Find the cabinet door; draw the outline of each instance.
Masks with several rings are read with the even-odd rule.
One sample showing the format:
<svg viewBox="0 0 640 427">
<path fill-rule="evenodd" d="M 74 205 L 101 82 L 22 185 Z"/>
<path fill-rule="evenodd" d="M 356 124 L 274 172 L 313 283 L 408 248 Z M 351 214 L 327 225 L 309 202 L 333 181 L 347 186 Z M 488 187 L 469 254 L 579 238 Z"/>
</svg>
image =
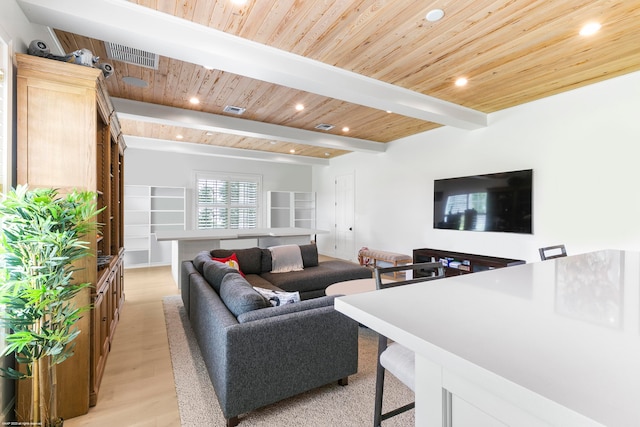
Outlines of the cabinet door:
<svg viewBox="0 0 640 427">
<path fill-rule="evenodd" d="M 94 406 L 97 400 L 97 396 L 100 380 L 102 376 L 109 347 L 104 344 L 108 343 L 108 304 L 103 291 L 99 291 L 95 298 L 93 312 L 93 323 L 92 346 L 91 358 L 92 362 L 91 377 L 90 405 Z"/>
<path fill-rule="evenodd" d="M 452 427 L 507 427 L 507 424 L 500 421 L 481 410 L 454 395 L 452 403 Z"/>
<path fill-rule="evenodd" d="M 118 270 L 114 268 L 107 281 L 108 284 L 105 293 L 109 299 L 109 322 L 107 350 L 109 352 L 111 341 L 115 332 L 115 328 L 119 320 L 118 301 Z"/>
</svg>

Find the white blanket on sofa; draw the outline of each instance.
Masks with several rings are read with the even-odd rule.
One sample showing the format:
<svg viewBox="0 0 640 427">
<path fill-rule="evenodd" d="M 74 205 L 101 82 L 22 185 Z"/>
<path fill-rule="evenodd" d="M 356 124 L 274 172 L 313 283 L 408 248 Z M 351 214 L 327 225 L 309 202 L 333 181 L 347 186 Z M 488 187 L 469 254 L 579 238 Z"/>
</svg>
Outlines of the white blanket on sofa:
<svg viewBox="0 0 640 427">
<path fill-rule="evenodd" d="M 279 246 L 274 246 L 269 248 L 272 258 L 272 273 L 280 273 L 294 271 L 299 271 L 303 270 L 303 261 L 299 245 L 281 245 Z"/>
</svg>

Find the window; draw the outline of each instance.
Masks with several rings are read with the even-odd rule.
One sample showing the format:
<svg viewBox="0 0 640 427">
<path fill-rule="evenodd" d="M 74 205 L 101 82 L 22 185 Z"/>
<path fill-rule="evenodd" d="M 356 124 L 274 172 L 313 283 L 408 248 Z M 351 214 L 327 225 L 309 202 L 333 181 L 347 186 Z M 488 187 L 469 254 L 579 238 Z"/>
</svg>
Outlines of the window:
<svg viewBox="0 0 640 427">
<path fill-rule="evenodd" d="M 487 192 L 477 193 L 463 194 L 448 196 L 445 209 L 446 214 L 445 221 L 451 224 L 452 228 L 463 230 L 485 230 L 486 220 Z"/>
<path fill-rule="evenodd" d="M 196 175 L 196 223 L 198 229 L 238 229 L 257 228 L 258 222 L 260 183 L 260 176 L 249 175 L 209 174 L 201 173 Z"/>
</svg>

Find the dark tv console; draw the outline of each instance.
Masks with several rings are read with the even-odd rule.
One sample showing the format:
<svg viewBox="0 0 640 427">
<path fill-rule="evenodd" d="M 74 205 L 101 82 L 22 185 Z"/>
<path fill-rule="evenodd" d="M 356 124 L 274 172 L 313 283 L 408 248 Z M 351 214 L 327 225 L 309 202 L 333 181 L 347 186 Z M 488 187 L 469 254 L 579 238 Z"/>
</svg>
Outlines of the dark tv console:
<svg viewBox="0 0 640 427">
<path fill-rule="evenodd" d="M 526 261 L 520 260 L 456 252 L 425 248 L 413 249 L 413 263 L 441 261 L 445 266 L 445 276 L 449 277 L 452 276 L 471 273 L 522 264 Z"/>
</svg>

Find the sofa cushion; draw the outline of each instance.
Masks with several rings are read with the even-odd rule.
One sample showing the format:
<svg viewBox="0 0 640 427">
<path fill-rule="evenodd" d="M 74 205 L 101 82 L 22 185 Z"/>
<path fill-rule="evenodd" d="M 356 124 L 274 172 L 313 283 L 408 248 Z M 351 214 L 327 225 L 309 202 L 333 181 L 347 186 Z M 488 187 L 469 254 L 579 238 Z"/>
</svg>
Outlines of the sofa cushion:
<svg viewBox="0 0 640 427">
<path fill-rule="evenodd" d="M 289 315 L 293 313 L 297 313 L 308 310 L 326 307 L 333 307 L 336 296 L 324 296 L 308 300 L 299 302 L 301 303 L 283 305 L 275 307 L 268 307 L 265 309 L 256 310 L 242 314 L 237 319 L 239 323 L 242 323 L 271 318 L 276 316 Z"/>
<path fill-rule="evenodd" d="M 208 260 L 203 263 L 203 271 L 202 275 L 205 279 L 219 295 L 221 283 L 223 279 L 227 274 L 234 273 L 238 273 L 237 270 L 227 265 L 209 258 Z"/>
<path fill-rule="evenodd" d="M 368 278 L 372 278 L 372 271 L 367 268 L 351 262 L 340 260 L 332 260 L 328 261 L 324 261 L 315 267 L 311 267 L 302 271 L 295 271 L 284 274 L 274 273 L 264 273 L 260 275 L 277 287 L 285 291 L 299 291 L 301 295 L 302 299 L 307 299 L 309 292 L 320 291 L 316 294 L 322 294 L 328 285 L 347 280 Z"/>
<path fill-rule="evenodd" d="M 236 270 L 244 277 L 244 274 L 239 263 L 236 253 L 234 252 L 231 256 L 223 258 L 212 258 L 212 260 L 217 261 L 223 263 Z"/>
<path fill-rule="evenodd" d="M 257 292 L 238 272 L 226 274 L 221 282 L 220 293 L 220 297 L 229 310 L 237 317 L 244 313 L 254 310 L 264 308 L 271 306 L 260 293 Z"/>
<path fill-rule="evenodd" d="M 197 271 L 201 274 L 203 274 L 203 271 L 204 263 L 209 261 L 212 259 L 211 258 L 210 254 L 206 251 L 201 251 L 203 252 L 198 253 L 192 262 Z"/>
<path fill-rule="evenodd" d="M 225 258 L 230 256 L 235 253 L 243 273 L 246 274 L 260 274 L 262 271 L 262 250 L 256 246 L 251 248 L 230 250 L 226 249 L 215 249 L 210 251 L 210 256 L 216 258 Z"/>
<path fill-rule="evenodd" d="M 251 274 L 243 276 L 249 283 L 253 287 L 258 287 L 271 290 L 278 291 L 282 290 L 271 283 L 259 275 Z"/>
<path fill-rule="evenodd" d="M 300 245 L 300 249 L 304 267 L 305 268 L 318 266 L 319 263 L 318 258 L 318 253 L 316 244 L 312 243 L 313 244 Z"/>
<path fill-rule="evenodd" d="M 261 272 L 270 272 L 272 268 L 272 261 L 271 252 L 267 247 L 266 249 L 262 249 L 262 263 Z"/>
<path fill-rule="evenodd" d="M 303 270 L 304 267 L 302 259 L 300 247 L 297 245 L 280 245 L 268 248 L 271 252 L 272 262 L 272 273 L 284 273 Z"/>
</svg>

